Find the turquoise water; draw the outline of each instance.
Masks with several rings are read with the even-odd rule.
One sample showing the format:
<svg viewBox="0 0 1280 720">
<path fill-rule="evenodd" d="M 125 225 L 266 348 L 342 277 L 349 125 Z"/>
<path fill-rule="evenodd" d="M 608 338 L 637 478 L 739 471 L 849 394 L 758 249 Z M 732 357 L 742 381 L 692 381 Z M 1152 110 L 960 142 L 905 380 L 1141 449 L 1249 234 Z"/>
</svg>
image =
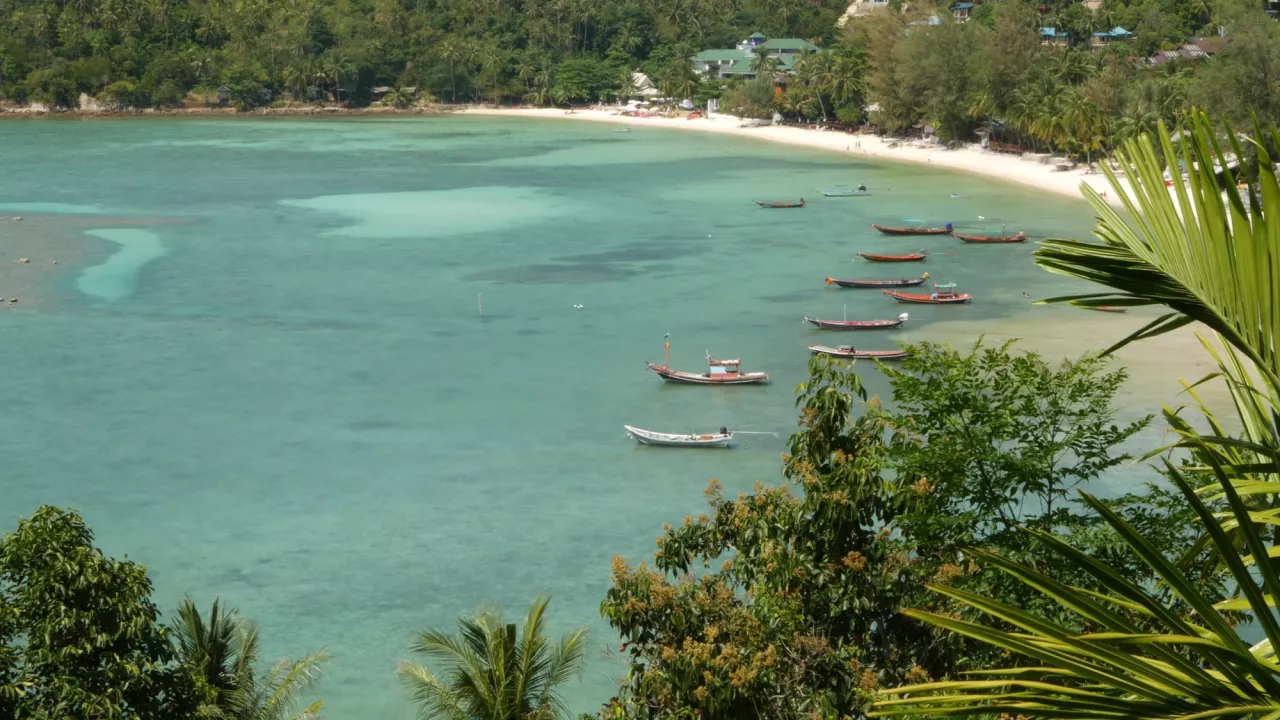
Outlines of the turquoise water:
<svg viewBox="0 0 1280 720">
<path fill-rule="evenodd" d="M 556 627 L 589 624 L 598 650 L 582 682 L 567 689 L 575 710 L 586 710 L 608 697 L 623 665 L 604 656 L 615 643 L 598 613 L 613 555 L 647 558 L 662 525 L 703 508 L 702 489 L 713 476 L 733 491 L 776 480 L 784 439 L 757 435 L 733 451 L 685 452 L 640 448 L 623 438 L 623 423 L 676 432 L 728 427 L 785 434 L 794 426 L 793 387 L 805 377 L 806 344 L 836 340 L 889 348 L 894 333 L 831 336 L 799 323 L 804 316 L 892 318 L 903 309 L 877 293 L 828 289 L 823 276 L 895 277 L 925 270 L 978 295 L 971 307 L 910 307 L 912 328 L 959 317 L 999 321 L 1033 312 L 1022 292 L 1045 296 L 1074 287 L 1031 266 L 1029 246 L 966 247 L 951 239 L 888 239 L 870 234 L 867 223 L 930 219 L 1047 234 L 1084 234 L 1091 222 L 1084 204 L 971 177 L 693 133 L 639 130 L 625 135 L 587 123 L 488 120 L 469 117 L 422 120 L 174 120 L 13 121 L 0 123 L 0 208 L 13 213 L 86 213 L 90 249 L 83 267 L 66 267 L 40 290 L 58 302 L 0 313 L 0 452 L 4 459 L 3 528 L 44 502 L 81 508 L 107 550 L 148 564 L 164 609 L 188 594 L 205 605 L 217 594 L 259 622 L 272 656 L 326 648 L 334 656 L 320 690 L 332 717 L 399 718 L 411 715 L 393 674 L 414 629 L 441 625 L 487 601 L 518 614 L 535 592 L 551 592 Z M 642 364 L 660 359 L 669 332 L 673 366 L 697 370 L 706 350 L 774 374 L 769 387 L 699 388 L 663 386 Z M 925 266 L 869 266 L 851 261 L 858 251 L 937 249 Z M 873 197 L 820 199 L 818 188 L 862 182 Z M 804 210 L 759 210 L 751 199 L 811 199 Z"/>
<path fill-rule="evenodd" d="M 85 295 L 110 300 L 116 300 L 129 296 L 136 288 L 138 274 L 147 263 L 163 255 L 166 250 L 156 234 L 146 230 L 132 228 L 87 230 L 86 234 L 117 244 L 121 247 L 103 263 L 86 268 L 77 279 L 76 288 Z"/>
</svg>

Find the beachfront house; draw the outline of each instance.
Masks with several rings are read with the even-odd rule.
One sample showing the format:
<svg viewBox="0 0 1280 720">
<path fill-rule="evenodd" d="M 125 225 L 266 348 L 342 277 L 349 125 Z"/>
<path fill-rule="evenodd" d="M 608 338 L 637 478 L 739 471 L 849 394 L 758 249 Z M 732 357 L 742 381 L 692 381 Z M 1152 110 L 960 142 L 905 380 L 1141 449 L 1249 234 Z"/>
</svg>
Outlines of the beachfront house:
<svg viewBox="0 0 1280 720">
<path fill-rule="evenodd" d="M 970 18 L 975 7 L 973 3 L 956 3 L 951 6 L 950 9 L 956 22 L 961 23 L 967 22 Z"/>
<path fill-rule="evenodd" d="M 692 57 L 694 72 L 712 78 L 729 78 L 733 77 L 754 78 L 758 52 L 763 52 L 774 61 L 777 73 L 794 74 L 796 61 L 806 53 L 821 52 L 820 48 L 805 40 L 796 38 L 779 38 L 769 39 L 761 33 L 754 33 L 734 48 L 705 50 Z"/>
<path fill-rule="evenodd" d="M 1091 39 L 1091 46 L 1096 49 L 1118 42 L 1129 40 L 1132 36 L 1131 32 L 1120 26 L 1117 26 L 1112 29 L 1107 31 L 1102 31 L 1093 33 Z"/>
<path fill-rule="evenodd" d="M 1071 34 L 1065 31 L 1061 31 L 1054 27 L 1042 27 L 1040 31 L 1040 44 L 1048 46 L 1066 46 L 1070 45 L 1071 39 Z"/>
<path fill-rule="evenodd" d="M 231 99 L 231 89 L 226 86 L 220 86 L 217 91 L 217 100 L 219 105 L 226 105 L 230 103 Z"/>
</svg>

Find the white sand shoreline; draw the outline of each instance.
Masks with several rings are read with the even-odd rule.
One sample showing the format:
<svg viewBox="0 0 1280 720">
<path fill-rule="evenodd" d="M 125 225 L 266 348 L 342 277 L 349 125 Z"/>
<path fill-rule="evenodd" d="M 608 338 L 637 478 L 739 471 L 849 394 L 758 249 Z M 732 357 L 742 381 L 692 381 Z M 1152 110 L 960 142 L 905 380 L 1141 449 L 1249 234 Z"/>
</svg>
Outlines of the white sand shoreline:
<svg viewBox="0 0 1280 720">
<path fill-rule="evenodd" d="M 493 108 L 473 107 L 458 111 L 463 114 L 603 122 L 639 127 L 650 127 L 718 133 L 789 145 L 832 151 L 863 158 L 924 165 L 985 176 L 1009 183 L 1082 200 L 1081 185 L 1088 185 L 1103 194 L 1113 204 L 1119 204 L 1104 175 L 1099 172 L 1086 174 L 1081 170 L 1057 171 L 1041 163 L 1022 160 L 1020 156 L 986 151 L 976 144 L 953 150 L 938 146 L 921 146 L 867 134 L 849 134 L 782 126 L 743 126 L 739 118 L 727 115 L 714 115 L 709 119 L 621 116 L 611 110 L 597 109 L 575 111 L 571 114 L 559 109 L 531 108 Z"/>
</svg>

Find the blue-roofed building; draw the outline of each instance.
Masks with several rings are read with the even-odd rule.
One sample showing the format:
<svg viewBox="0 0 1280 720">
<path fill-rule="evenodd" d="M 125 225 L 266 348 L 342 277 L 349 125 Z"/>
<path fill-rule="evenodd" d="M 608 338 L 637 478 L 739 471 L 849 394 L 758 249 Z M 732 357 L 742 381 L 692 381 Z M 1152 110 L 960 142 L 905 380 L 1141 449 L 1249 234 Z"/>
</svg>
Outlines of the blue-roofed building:
<svg viewBox="0 0 1280 720">
<path fill-rule="evenodd" d="M 960 23 L 966 22 L 970 17 L 975 6 L 973 3 L 963 2 L 951 5 L 950 9 L 956 21 Z"/>
<path fill-rule="evenodd" d="M 1091 39 L 1091 46 L 1095 48 L 1101 47 L 1110 44 L 1131 39 L 1133 34 L 1129 31 L 1122 27 L 1117 26 L 1110 30 L 1093 33 Z"/>
<path fill-rule="evenodd" d="M 1065 46 L 1069 45 L 1071 41 L 1071 34 L 1066 31 L 1061 31 L 1053 27 L 1042 27 L 1040 31 L 1041 45 Z"/>
</svg>

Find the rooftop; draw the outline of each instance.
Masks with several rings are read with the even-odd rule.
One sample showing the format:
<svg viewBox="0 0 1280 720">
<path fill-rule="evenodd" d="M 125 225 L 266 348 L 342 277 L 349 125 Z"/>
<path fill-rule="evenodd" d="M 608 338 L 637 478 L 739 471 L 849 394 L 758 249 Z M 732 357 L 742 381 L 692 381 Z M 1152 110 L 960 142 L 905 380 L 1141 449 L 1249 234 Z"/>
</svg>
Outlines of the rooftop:
<svg viewBox="0 0 1280 720">
<path fill-rule="evenodd" d="M 1064 31 L 1060 31 L 1053 27 L 1042 27 L 1040 33 L 1042 37 L 1055 38 L 1055 37 L 1068 38 L 1072 35 L 1068 32 Z"/>
<path fill-rule="evenodd" d="M 805 40 L 796 38 L 775 38 L 767 41 L 760 46 L 768 50 L 801 50 L 818 51 L 819 47 Z"/>
<path fill-rule="evenodd" d="M 719 49 L 713 49 L 700 52 L 692 58 L 696 61 L 710 62 L 727 61 L 733 61 L 747 59 L 753 56 L 745 51 L 734 49 L 725 50 Z"/>
<path fill-rule="evenodd" d="M 1127 37 L 1133 34 L 1121 26 L 1117 26 L 1109 31 L 1102 31 L 1093 33 L 1093 36 L 1098 37 Z"/>
</svg>

